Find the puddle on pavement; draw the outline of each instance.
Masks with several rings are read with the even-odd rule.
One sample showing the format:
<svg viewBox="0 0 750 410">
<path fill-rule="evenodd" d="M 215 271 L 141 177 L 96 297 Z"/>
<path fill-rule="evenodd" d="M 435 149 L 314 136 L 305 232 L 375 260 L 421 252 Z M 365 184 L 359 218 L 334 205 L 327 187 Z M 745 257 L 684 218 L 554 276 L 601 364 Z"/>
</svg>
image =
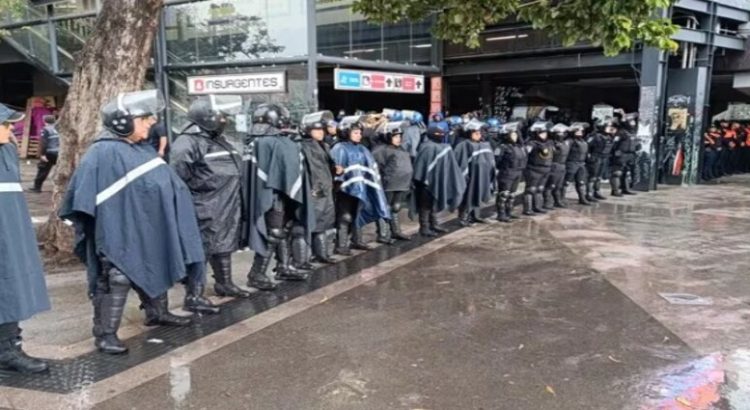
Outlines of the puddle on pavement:
<svg viewBox="0 0 750 410">
<path fill-rule="evenodd" d="M 646 380 L 638 397 L 643 397 L 639 410 L 750 410 L 750 350 L 739 349 L 728 355 L 716 353 L 684 363 L 667 367 Z"/>
</svg>

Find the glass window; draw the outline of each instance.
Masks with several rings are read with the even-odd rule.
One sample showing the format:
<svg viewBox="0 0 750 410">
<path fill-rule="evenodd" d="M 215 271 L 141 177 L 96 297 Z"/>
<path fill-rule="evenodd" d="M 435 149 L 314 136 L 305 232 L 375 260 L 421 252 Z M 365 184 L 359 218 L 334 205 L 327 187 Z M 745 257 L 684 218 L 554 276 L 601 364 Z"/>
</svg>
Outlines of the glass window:
<svg viewBox="0 0 750 410">
<path fill-rule="evenodd" d="M 81 51 L 86 40 L 93 30 L 96 19 L 95 17 L 86 17 L 66 20 L 62 20 L 55 22 L 55 28 L 57 36 L 58 54 L 59 67 L 61 72 L 72 73 L 76 62 L 76 53 Z"/>
<path fill-rule="evenodd" d="M 327 0 L 319 0 L 316 4 L 316 22 L 318 53 L 326 56 L 345 57 L 354 59 L 388 61 L 398 63 L 416 63 L 429 64 L 431 60 L 431 40 L 430 29 L 432 25 L 432 19 L 415 23 L 404 21 L 393 24 L 375 24 L 368 22 L 363 15 L 351 11 L 352 0 L 333 1 Z"/>
<path fill-rule="evenodd" d="M 59 1 L 54 3 L 54 15 L 59 16 L 77 14 L 89 12 L 96 12 L 99 8 L 99 0 L 68 0 L 64 1 Z"/>
<path fill-rule="evenodd" d="M 40 25 L 26 26 L 19 28 L 9 30 L 10 35 L 9 40 L 13 41 L 15 45 L 22 49 L 25 53 L 38 60 L 46 66 L 51 66 L 51 51 L 47 27 L 46 23 Z"/>
<path fill-rule="evenodd" d="M 227 128 L 227 134 L 236 142 L 240 141 L 244 131 L 241 124 L 238 128 L 238 123 L 249 121 L 252 112 L 259 104 L 271 102 L 280 104 L 288 108 L 295 122 L 299 122 L 304 114 L 308 113 L 314 108 L 309 105 L 306 97 L 307 87 L 307 66 L 303 64 L 295 65 L 277 66 L 273 68 L 260 67 L 233 68 L 218 70 L 190 70 L 170 71 L 169 77 L 171 122 L 170 126 L 175 136 L 189 124 L 186 115 L 188 107 L 195 97 L 187 94 L 187 77 L 195 75 L 214 75 L 238 73 L 266 72 L 284 70 L 287 78 L 287 93 L 255 94 L 244 95 L 243 98 L 246 108 L 243 113 L 233 119 Z"/>
<path fill-rule="evenodd" d="M 305 0 L 219 0 L 180 5 L 167 7 L 165 16 L 166 24 L 168 58 L 171 63 L 187 63 L 250 60 L 261 58 L 305 56 L 307 52 L 307 21 Z"/>
</svg>

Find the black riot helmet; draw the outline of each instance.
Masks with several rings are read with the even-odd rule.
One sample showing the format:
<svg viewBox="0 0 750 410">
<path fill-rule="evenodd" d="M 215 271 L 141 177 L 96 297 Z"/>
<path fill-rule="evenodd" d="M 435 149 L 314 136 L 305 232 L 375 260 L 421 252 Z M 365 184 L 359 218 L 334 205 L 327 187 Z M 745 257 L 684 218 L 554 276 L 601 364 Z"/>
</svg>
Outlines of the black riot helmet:
<svg viewBox="0 0 750 410">
<path fill-rule="evenodd" d="M 529 129 L 529 131 L 532 137 L 543 141 L 542 135 L 546 135 L 545 140 L 548 136 L 552 128 L 552 124 L 550 122 L 542 121 L 538 121 L 533 123 Z"/>
<path fill-rule="evenodd" d="M 583 122 L 576 122 L 572 124 L 571 124 L 569 128 L 569 131 L 572 136 L 582 138 L 584 137 L 587 131 L 590 127 L 589 123 Z M 580 132 L 580 135 L 577 134 Z"/>
<path fill-rule="evenodd" d="M 449 132 L 447 123 L 442 122 L 437 122 L 439 123 L 434 123 L 430 125 L 427 129 L 426 133 L 426 137 L 434 141 L 442 143 Z"/>
<path fill-rule="evenodd" d="M 277 104 L 269 103 L 265 103 L 258 106 L 253 113 L 252 120 L 253 124 L 263 124 L 271 126 L 278 129 L 288 126 L 291 117 L 287 108 Z"/>
<path fill-rule="evenodd" d="M 605 118 L 599 119 L 596 124 L 598 131 L 602 133 L 607 133 L 608 128 L 609 129 L 617 129 L 617 124 L 615 120 L 611 117 L 607 117 Z M 611 132 L 607 134 L 614 134 L 614 132 Z"/>
<path fill-rule="evenodd" d="M 562 123 L 557 123 L 559 124 L 555 124 L 551 129 L 551 132 L 553 136 L 557 141 L 561 141 L 565 139 L 570 131 L 570 128 L 566 125 Z"/>
<path fill-rule="evenodd" d="M 304 134 L 309 136 L 310 131 L 316 129 L 325 130 L 329 122 L 334 121 L 334 114 L 330 111 L 318 111 L 320 112 L 311 113 L 304 116 L 301 123 L 301 128 Z"/>
<path fill-rule="evenodd" d="M 505 142 L 512 143 L 517 143 L 521 138 L 521 123 L 517 121 L 513 122 L 510 122 L 502 125 L 499 130 L 499 134 Z M 511 137 L 514 135 L 516 136 L 516 141 Z"/>
<path fill-rule="evenodd" d="M 639 115 L 636 111 L 632 113 L 626 113 L 622 121 L 622 126 L 629 131 L 633 132 L 637 130 L 638 124 Z"/>
<path fill-rule="evenodd" d="M 398 135 L 403 136 L 405 129 L 409 126 L 409 122 L 405 121 L 393 121 L 385 124 L 383 133 L 384 141 L 388 144 L 392 144 L 393 137 Z"/>
<path fill-rule="evenodd" d="M 346 140 L 349 140 L 351 130 L 356 129 L 363 130 L 363 125 L 361 121 L 361 116 L 357 115 L 347 116 L 341 119 L 338 125 L 339 137 Z"/>
<path fill-rule="evenodd" d="M 163 95 L 157 90 L 147 90 L 134 92 L 118 94 L 115 98 L 109 101 L 101 110 L 101 115 L 103 127 L 119 137 L 127 137 L 133 134 L 135 128 L 134 121 L 135 118 L 147 117 L 155 116 L 164 109 L 165 105 Z"/>
<path fill-rule="evenodd" d="M 200 128 L 212 134 L 220 134 L 226 125 L 228 115 L 229 116 L 240 114 L 242 107 L 242 97 L 234 95 L 207 95 L 198 98 L 192 102 L 188 110 L 187 115 L 188 119 Z"/>
</svg>

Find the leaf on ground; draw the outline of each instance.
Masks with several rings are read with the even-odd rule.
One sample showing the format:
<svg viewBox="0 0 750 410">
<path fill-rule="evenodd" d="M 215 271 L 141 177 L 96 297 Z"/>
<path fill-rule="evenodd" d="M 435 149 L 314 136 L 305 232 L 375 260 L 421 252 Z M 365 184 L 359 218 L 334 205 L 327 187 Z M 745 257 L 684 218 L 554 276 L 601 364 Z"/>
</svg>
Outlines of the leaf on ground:
<svg viewBox="0 0 750 410">
<path fill-rule="evenodd" d="M 552 395 L 556 397 L 556 393 L 554 389 L 551 386 L 547 385 L 546 387 L 546 391 Z"/>
<path fill-rule="evenodd" d="M 615 358 L 611 355 L 610 356 L 609 354 L 608 359 L 611 361 L 615 363 L 622 363 L 622 361 Z"/>
<path fill-rule="evenodd" d="M 524 344 L 521 344 L 518 346 L 518 350 L 522 350 L 525 346 Z"/>
</svg>

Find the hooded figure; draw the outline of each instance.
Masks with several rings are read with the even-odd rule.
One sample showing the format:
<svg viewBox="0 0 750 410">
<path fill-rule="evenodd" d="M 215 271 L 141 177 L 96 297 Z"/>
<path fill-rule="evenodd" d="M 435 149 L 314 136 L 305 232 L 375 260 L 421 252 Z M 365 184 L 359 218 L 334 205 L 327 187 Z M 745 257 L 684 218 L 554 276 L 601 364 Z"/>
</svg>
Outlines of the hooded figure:
<svg viewBox="0 0 750 410">
<path fill-rule="evenodd" d="M 519 218 L 512 213 L 517 190 L 527 164 L 528 156 L 524 146 L 521 142 L 520 133 L 520 122 L 514 122 L 505 124 L 499 128 L 498 133 L 499 137 L 502 142 L 496 147 L 494 152 L 495 160 L 495 165 L 497 172 L 497 191 L 496 201 L 497 219 L 501 222 L 509 222 L 513 219 Z"/>
<path fill-rule="evenodd" d="M 589 127 L 588 123 L 577 122 L 572 124 L 569 128 L 570 142 L 570 149 L 566 163 L 566 181 L 564 189 L 571 184 L 575 184 L 575 188 L 581 205 L 590 205 L 590 203 L 586 198 L 586 188 L 588 177 L 587 175 L 586 162 L 588 155 L 588 144 L 586 140 L 586 131 Z M 565 197 L 565 192 L 564 190 L 561 197 Z"/>
<path fill-rule="evenodd" d="M 290 262 L 290 234 L 293 227 L 298 225 L 308 241 L 314 228 L 315 219 L 309 182 L 300 148 L 290 137 L 289 128 L 291 124 L 289 113 L 285 107 L 274 104 L 261 104 L 253 113 L 253 126 L 251 132 L 251 141 L 246 145 L 243 157 L 245 164 L 244 182 L 248 185 L 245 191 L 247 207 L 247 226 L 244 233 L 244 240 L 255 253 L 254 260 L 248 276 L 248 286 L 267 291 L 276 289 L 276 284 L 268 278 L 267 271 L 271 260 L 276 254 L 276 280 L 303 281 L 309 277 L 307 272 L 297 270 Z"/>
<path fill-rule="evenodd" d="M 464 126 L 465 138 L 455 147 L 455 153 L 459 167 L 466 181 L 466 190 L 461 204 L 459 208 L 459 220 L 462 226 L 467 226 L 473 223 L 487 223 L 479 215 L 482 205 L 490 200 L 492 196 L 492 187 L 495 171 L 493 151 L 489 142 L 482 141 L 482 133 L 486 128 L 486 124 L 473 118 Z"/>
<path fill-rule="evenodd" d="M 336 253 L 343 255 L 351 255 L 349 238 L 351 229 L 351 248 L 363 250 L 371 249 L 362 239 L 362 228 L 369 223 L 391 218 L 390 212 L 381 183 L 378 167 L 369 150 L 361 144 L 362 138 L 362 127 L 359 116 L 350 116 L 343 119 L 340 124 L 340 142 L 333 147 L 331 154 L 335 164 L 342 173 L 337 173 L 336 180 L 337 236 Z"/>
<path fill-rule="evenodd" d="M 414 111 L 403 111 L 404 114 L 405 124 L 402 137 L 401 136 L 403 149 L 407 151 L 412 159 L 416 157 L 419 145 L 421 143 L 424 126 L 423 117 L 421 113 Z"/>
<path fill-rule="evenodd" d="M 325 140 L 327 124 L 334 119 L 331 111 L 322 111 L 306 115 L 302 121 L 302 137 L 299 144 L 304 157 L 306 174 L 311 188 L 311 195 L 315 216 L 315 226 L 312 232 L 311 245 L 314 257 L 319 262 L 328 264 L 336 262 L 329 253 L 327 232 L 335 227 L 336 216 L 333 195 L 333 172 L 335 167 L 330 154 L 330 149 Z M 298 268 L 309 269 L 313 267 L 309 262 L 308 244 L 304 236 L 304 230 L 296 226 L 293 230 L 292 251 L 295 264 Z"/>
<path fill-rule="evenodd" d="M 622 115 L 621 126 L 614 139 L 614 146 L 612 151 L 611 164 L 611 176 L 610 180 L 611 186 L 612 196 L 635 195 L 632 189 L 633 178 L 636 168 L 636 161 L 637 153 L 640 149 L 635 133 L 637 132 L 638 120 L 638 113 L 630 113 Z"/>
<path fill-rule="evenodd" d="M 448 231 L 438 225 L 436 214 L 446 209 L 452 212 L 460 205 L 466 188 L 466 180 L 459 166 L 454 152 L 450 145 L 443 142 L 449 131 L 440 125 L 433 125 L 428 128 L 425 139 L 420 146 L 414 165 L 414 175 L 413 179 L 415 187 L 410 215 L 413 219 L 416 210 L 419 216 L 420 236 L 432 237 Z"/>
<path fill-rule="evenodd" d="M 564 183 L 566 175 L 566 165 L 571 146 L 571 142 L 567 137 L 569 130 L 568 126 L 560 122 L 551 128 L 553 147 L 554 148 L 551 172 L 544 191 L 544 209 L 553 209 L 554 207 L 565 208 L 564 197 Z"/>
<path fill-rule="evenodd" d="M 391 212 L 390 224 L 384 219 L 378 220 L 378 242 L 390 244 L 397 240 L 411 240 L 408 236 L 404 235 L 401 228 L 399 215 L 402 205 L 411 189 L 413 173 L 413 168 L 410 154 L 403 146 L 405 131 L 410 125 L 405 121 L 388 122 L 384 127 L 382 137 L 385 142 L 383 146 L 372 153 L 381 173 L 382 183 Z"/>
<path fill-rule="evenodd" d="M 614 146 L 614 138 L 617 133 L 617 129 L 615 121 L 611 118 L 606 118 L 597 121 L 597 131 L 588 137 L 587 141 L 589 149 L 586 165 L 589 179 L 587 183 L 586 196 L 587 201 L 591 202 L 595 202 L 606 199 L 600 192 L 600 187 L 601 181 L 605 175 L 605 170 Z"/>
<path fill-rule="evenodd" d="M 192 198 L 187 186 L 150 146 L 140 143 L 146 138 L 155 116 L 164 106 L 163 100 L 156 90 L 150 90 L 119 95 L 103 107 L 102 114 L 104 129 L 85 154 L 72 177 L 59 212 L 60 219 L 72 221 L 76 232 L 75 252 L 87 266 L 89 292 L 94 308 L 94 334 L 96 346 L 103 352 L 111 354 L 125 353 L 128 348 L 116 337 L 129 290 L 132 286 L 140 296 L 146 311 L 147 324 L 189 325 L 190 319 L 171 315 L 168 310 L 166 291 L 177 282 L 187 278 L 187 292 L 184 309 L 196 312 L 213 304 L 202 297 L 205 279 L 205 259 Z"/>
<path fill-rule="evenodd" d="M 226 138 L 223 133 L 226 125 L 228 116 L 238 114 L 242 107 L 242 98 L 238 96 L 221 96 L 209 95 L 197 98 L 189 107 L 187 116 L 191 123 L 177 138 L 172 146 L 171 165 L 176 172 L 190 188 L 196 210 L 205 253 L 212 269 L 215 282 L 214 289 L 217 295 L 233 297 L 249 297 L 250 293 L 236 286 L 232 280 L 232 253 L 239 249 L 242 208 L 241 172 L 242 160 L 239 152 Z"/>
<path fill-rule="evenodd" d="M 547 122 L 537 121 L 530 127 L 529 132 L 531 137 L 526 144 L 526 148 L 528 155 L 528 163 L 524 175 L 526 185 L 524 196 L 524 215 L 531 216 L 537 213 L 542 214 L 546 213 L 543 206 L 544 199 L 542 195 L 551 172 L 554 149 L 553 143 L 548 139 L 551 128 L 551 124 Z"/>
<path fill-rule="evenodd" d="M 21 184 L 17 147 L 11 140 L 13 124 L 24 119 L 24 115 L 0 104 L 0 284 L 0 354 L 0 368 L 26 373 L 38 373 L 46 370 L 49 366 L 43 361 L 27 356 L 21 346 L 19 322 L 27 319 L 40 312 L 51 309 L 47 292 L 42 264 L 34 231 Z"/>
</svg>

